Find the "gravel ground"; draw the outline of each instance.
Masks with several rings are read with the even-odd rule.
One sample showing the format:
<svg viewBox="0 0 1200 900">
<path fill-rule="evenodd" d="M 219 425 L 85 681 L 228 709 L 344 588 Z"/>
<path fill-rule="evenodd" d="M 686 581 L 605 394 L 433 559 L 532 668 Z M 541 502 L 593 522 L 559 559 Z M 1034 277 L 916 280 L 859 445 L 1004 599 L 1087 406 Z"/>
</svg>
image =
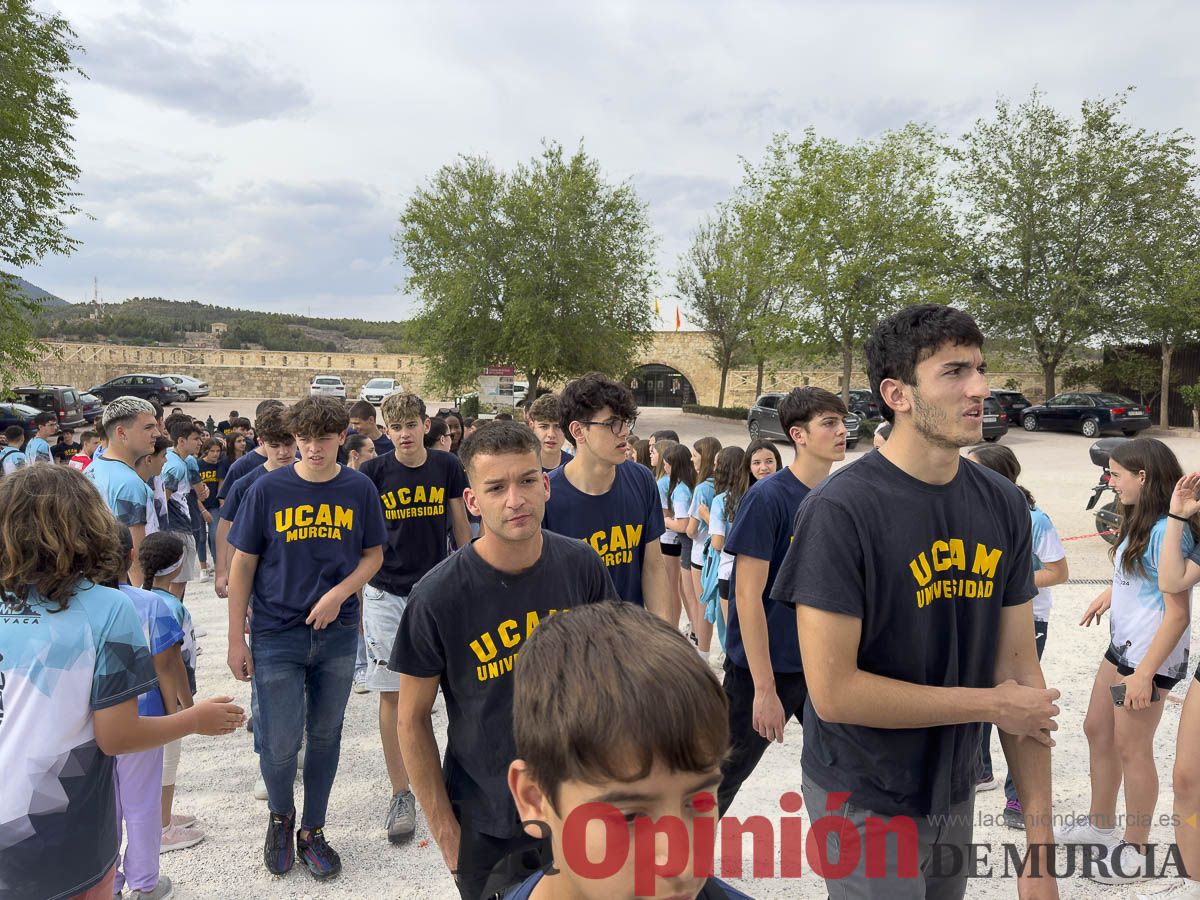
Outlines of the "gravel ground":
<svg viewBox="0 0 1200 900">
<path fill-rule="evenodd" d="M 210 837 L 196 847 L 163 856 L 163 872 L 172 878 L 180 898 L 205 897 L 452 898 L 458 896 L 422 821 L 412 844 L 389 846 L 382 825 L 390 793 L 378 741 L 374 696 L 351 694 L 347 711 L 341 764 L 331 800 L 326 834 L 342 856 L 346 870 L 339 879 L 320 886 L 299 868 L 284 878 L 268 876 L 260 860 L 267 805 L 251 796 L 257 766 L 247 731 L 227 738 L 193 737 L 185 740 L 175 810 L 196 815 Z M 1107 644 L 1107 629 L 1082 629 L 1075 623 L 1102 584 L 1074 583 L 1057 589 L 1044 665 L 1048 682 L 1063 692 L 1054 762 L 1055 814 L 1085 811 L 1088 798 L 1087 749 L 1082 723 L 1095 670 Z M 1026 469 L 1024 479 L 1065 539 L 1095 531 L 1083 507 L 1098 471 L 1087 459 L 1088 441 L 1080 436 L 1012 433 L 1004 439 L 1016 451 Z M 201 697 L 227 692 L 248 707 L 249 687 L 234 680 L 225 665 L 225 610 L 209 584 L 192 584 L 186 600 L 197 625 L 207 628 L 197 674 Z M 763 815 L 777 823 L 782 815 L 777 801 L 783 791 L 799 789 L 802 730 L 792 723 L 782 745 L 771 748 L 730 812 L 734 816 Z M 711 433 L 727 441 L 745 441 L 744 423 L 700 419 L 666 410 L 645 411 L 636 430 L 644 436 L 661 427 L 675 427 L 686 441 Z M 1073 582 L 1105 582 L 1112 576 L 1104 542 L 1094 536 L 1066 542 Z M 823 882 L 806 868 L 801 879 L 751 878 L 730 881 L 754 897 L 825 897 Z M 990 821 L 1004 806 L 1000 791 L 979 795 L 975 842 L 993 844 L 992 863 L 1002 870 L 1001 844 L 1022 836 Z M 1156 738 L 1162 791 L 1155 817 L 1171 812 L 1170 777 L 1180 705 L 1169 702 Z M 1133 897 L 1134 890 L 1108 887 L 1074 878 L 1061 881 L 1062 897 Z M 969 897 L 1015 897 L 1015 881 L 996 877 L 972 882 Z M 1187 469 L 1200 468 L 1200 441 L 1168 439 Z M 1173 840 L 1170 828 L 1156 824 L 1151 839 L 1165 845 Z M 445 716 L 440 704 L 434 714 L 439 743 L 445 740 Z M 1003 777 L 1004 764 L 997 740 L 992 749 L 999 779 Z M 221 400 L 208 403 L 227 412 L 231 401 Z M 752 871 L 747 850 L 744 872 Z M 1182 698 L 1186 683 L 1174 692 Z"/>
</svg>

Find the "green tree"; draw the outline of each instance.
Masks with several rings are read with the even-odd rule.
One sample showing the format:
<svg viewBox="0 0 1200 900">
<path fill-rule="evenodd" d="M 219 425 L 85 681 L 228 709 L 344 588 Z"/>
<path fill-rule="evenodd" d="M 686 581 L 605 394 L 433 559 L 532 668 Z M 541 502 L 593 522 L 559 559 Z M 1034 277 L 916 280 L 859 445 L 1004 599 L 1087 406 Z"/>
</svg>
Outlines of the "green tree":
<svg viewBox="0 0 1200 900">
<path fill-rule="evenodd" d="M 0 0 L 0 382 L 8 382 L 18 375 L 32 376 L 37 357 L 47 349 L 34 339 L 32 321 L 40 306 L 17 291 L 15 279 L 4 271 L 31 266 L 49 254 L 69 254 L 77 244 L 66 232 L 66 219 L 77 211 L 72 202 L 76 195 L 71 188 L 80 173 L 74 162 L 70 126 L 76 115 L 63 78 L 78 69 L 71 62 L 71 52 L 79 49 L 68 23 L 61 17 L 37 13 L 29 0 Z"/>
<path fill-rule="evenodd" d="M 841 393 L 847 401 L 852 369 L 863 343 L 879 320 L 904 305 L 926 301 L 947 301 L 951 296 L 949 276 L 953 247 L 951 221 L 938 173 L 941 151 L 932 132 L 921 126 L 911 125 L 873 140 L 848 145 L 807 132 L 799 143 L 778 136 L 769 148 L 765 163 L 748 177 L 764 201 L 758 220 L 774 237 L 768 243 L 786 264 L 782 275 L 785 285 L 779 296 L 787 298 L 801 339 L 809 348 L 836 355 L 842 364 Z"/>
<path fill-rule="evenodd" d="M 410 269 L 406 287 L 420 298 L 421 309 L 414 321 L 413 339 L 427 360 L 430 380 L 437 387 L 456 391 L 472 386 L 484 366 L 509 364 L 518 368 L 529 377 L 529 396 L 534 396 L 539 381 L 569 377 L 592 369 L 617 374 L 629 371 L 637 350 L 650 337 L 651 315 L 648 297 L 655 241 L 643 205 L 629 183 L 609 184 L 582 147 L 567 159 L 559 145 L 549 143 L 540 156 L 506 174 L 481 157 L 464 157 L 440 170 L 406 203 L 395 238 L 398 258 Z"/>
<path fill-rule="evenodd" d="M 962 226 L 967 245 L 966 272 L 974 288 L 973 310 L 989 329 L 1022 337 L 1042 368 L 1047 398 L 1055 393 L 1056 371 L 1073 349 L 1111 331 L 1131 274 L 1125 232 L 1155 184 L 1145 165 L 1156 139 L 1121 119 L 1127 94 L 1108 100 L 1083 101 L 1079 118 L 1073 121 L 1048 105 L 1037 90 L 1015 109 L 1008 101 L 997 101 L 993 119 L 978 121 L 955 154 L 958 165 L 953 181 L 962 202 Z"/>
</svg>

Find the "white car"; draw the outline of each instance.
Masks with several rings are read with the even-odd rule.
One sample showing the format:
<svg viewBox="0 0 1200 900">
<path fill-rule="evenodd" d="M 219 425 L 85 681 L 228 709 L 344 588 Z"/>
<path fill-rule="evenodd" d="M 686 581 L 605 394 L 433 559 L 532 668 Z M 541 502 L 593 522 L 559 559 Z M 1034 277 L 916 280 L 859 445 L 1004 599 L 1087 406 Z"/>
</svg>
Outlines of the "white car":
<svg viewBox="0 0 1200 900">
<path fill-rule="evenodd" d="M 404 390 L 399 380 L 388 378 L 373 378 L 364 385 L 359 394 L 359 400 L 364 400 L 376 406 L 380 405 L 385 398 L 391 394 Z"/>
<path fill-rule="evenodd" d="M 336 376 L 315 376 L 310 385 L 310 396 L 317 396 L 321 395 L 338 397 L 344 400 L 346 396 L 346 388 L 341 378 Z"/>
<path fill-rule="evenodd" d="M 210 389 L 208 384 L 192 377 L 176 373 L 166 373 L 162 377 L 173 383 L 181 401 L 193 401 L 209 395 Z"/>
</svg>

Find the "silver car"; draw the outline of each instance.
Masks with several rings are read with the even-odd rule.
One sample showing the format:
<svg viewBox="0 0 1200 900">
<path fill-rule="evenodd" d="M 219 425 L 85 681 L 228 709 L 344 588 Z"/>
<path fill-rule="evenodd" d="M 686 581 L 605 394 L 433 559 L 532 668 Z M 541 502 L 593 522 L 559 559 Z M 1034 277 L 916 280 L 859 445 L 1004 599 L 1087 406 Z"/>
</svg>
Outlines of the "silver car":
<svg viewBox="0 0 1200 900">
<path fill-rule="evenodd" d="M 310 385 L 310 396 L 324 395 L 337 397 L 344 400 L 346 396 L 346 388 L 341 378 L 336 376 L 315 376 Z"/>
<path fill-rule="evenodd" d="M 208 384 L 192 377 L 175 373 L 167 373 L 162 376 L 175 386 L 180 402 L 187 401 L 193 401 L 209 395 L 210 389 Z"/>
</svg>

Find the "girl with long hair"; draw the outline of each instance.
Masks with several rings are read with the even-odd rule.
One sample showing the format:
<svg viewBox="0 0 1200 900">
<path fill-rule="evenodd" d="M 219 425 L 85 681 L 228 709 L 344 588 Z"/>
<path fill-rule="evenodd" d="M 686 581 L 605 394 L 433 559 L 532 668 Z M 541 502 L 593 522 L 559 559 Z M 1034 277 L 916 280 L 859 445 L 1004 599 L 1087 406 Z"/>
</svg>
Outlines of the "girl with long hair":
<svg viewBox="0 0 1200 900">
<path fill-rule="evenodd" d="M 1057 843 L 1104 845 L 1108 856 L 1092 877 L 1101 882 L 1117 884 L 1146 878 L 1146 846 L 1159 789 L 1153 742 L 1163 711 L 1165 695 L 1186 675 L 1190 640 L 1190 590 L 1163 592 L 1159 587 L 1159 565 L 1164 548 L 1173 492 L 1184 473 L 1169 447 L 1153 438 L 1137 438 L 1117 447 L 1109 457 L 1110 484 L 1121 502 L 1123 517 L 1115 545 L 1109 550 L 1115 569 L 1112 585 L 1091 603 L 1080 624 L 1098 624 L 1105 612 L 1110 612 L 1110 646 L 1098 668 L 1084 724 L 1090 754 L 1091 800 L 1089 814 L 1054 830 Z M 1196 519 L 1189 519 L 1183 529 L 1174 529 L 1178 545 L 1170 553 L 1192 554 L 1198 529 Z M 1123 784 L 1126 809 L 1124 833 L 1116 827 L 1116 797 Z"/>
<path fill-rule="evenodd" d="M 756 439 L 748 444 L 745 450 L 745 464 L 747 468 L 748 484 L 752 485 L 757 481 L 769 476 L 782 469 L 782 460 L 778 449 L 773 442 L 761 439 Z"/>
<path fill-rule="evenodd" d="M 691 540 L 690 567 L 683 577 L 690 580 L 692 603 L 696 614 L 693 618 L 693 631 L 700 654 L 707 658 L 710 651 L 712 628 L 699 605 L 699 599 L 702 593 L 701 580 L 706 546 L 709 538 L 709 513 L 714 494 L 713 471 L 716 457 L 721 449 L 721 442 L 713 436 L 705 436 L 694 442 L 691 457 L 696 473 L 696 482 L 689 509 L 686 535 Z"/>
<path fill-rule="evenodd" d="M 229 445 L 228 456 L 230 463 L 235 461 L 247 452 L 247 443 L 245 434 L 236 433 L 231 436 Z"/>
<path fill-rule="evenodd" d="M 666 492 L 668 505 L 664 511 L 666 529 L 679 538 L 679 594 L 682 605 L 693 625 L 693 640 L 695 628 L 697 605 L 690 576 L 692 540 L 686 534 L 693 491 L 696 485 L 696 474 L 690 449 L 685 444 L 674 444 L 662 453 L 664 475 L 669 479 Z M 678 622 L 678 612 L 676 618 L 669 621 L 675 626 Z M 668 559 L 668 569 L 672 568 Z"/>
<path fill-rule="evenodd" d="M 365 435 L 358 433 L 347 436 L 345 444 L 347 459 L 347 466 L 352 469 L 357 470 L 367 461 L 376 458 L 377 455 L 373 441 Z"/>
<path fill-rule="evenodd" d="M 729 583 L 736 557 L 724 551 L 724 543 L 735 517 L 738 503 L 748 488 L 748 470 L 745 464 L 745 451 L 739 447 L 728 447 L 721 450 L 715 461 L 713 481 L 714 496 L 709 512 L 710 551 L 720 554 L 718 589 L 719 593 L 722 621 L 728 622 Z"/>
</svg>

